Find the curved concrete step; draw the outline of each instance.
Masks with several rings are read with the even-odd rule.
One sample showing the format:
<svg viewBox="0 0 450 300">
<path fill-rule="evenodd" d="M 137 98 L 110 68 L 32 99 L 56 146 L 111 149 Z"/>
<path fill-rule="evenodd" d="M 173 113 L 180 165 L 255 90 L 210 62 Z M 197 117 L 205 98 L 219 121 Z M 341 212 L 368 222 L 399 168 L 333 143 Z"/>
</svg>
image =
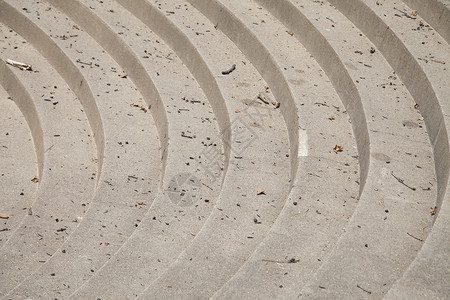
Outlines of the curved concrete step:
<svg viewBox="0 0 450 300">
<path fill-rule="evenodd" d="M 190 255 L 188 265 L 192 261 L 194 262 L 203 261 L 206 254 L 212 265 L 221 262 L 216 260 L 223 255 L 225 260 L 236 259 L 236 261 L 227 265 L 217 266 L 213 269 L 220 268 L 223 272 L 219 278 L 213 278 L 209 272 L 199 272 L 195 279 L 196 282 L 200 280 L 210 288 L 226 279 L 227 274 L 235 269 L 237 264 L 241 263 L 246 254 L 252 251 L 255 244 L 261 240 L 261 236 L 250 234 L 252 235 L 246 237 L 238 235 L 232 238 L 228 237 L 228 233 L 216 233 L 212 234 L 208 232 L 210 228 L 213 228 L 218 225 L 210 225 L 206 229 L 199 233 L 198 240 L 194 240 L 193 244 L 174 265 L 167 273 L 162 276 L 147 289 L 143 297 L 153 297 L 156 295 L 163 297 L 173 297 L 181 293 L 188 292 L 190 288 L 188 286 L 197 284 L 192 282 L 185 282 L 183 288 L 177 284 L 170 284 L 176 277 L 178 273 L 183 267 L 187 267 L 183 261 Z M 298 127 L 293 124 L 290 115 L 293 109 L 289 107 L 294 103 L 284 75 L 265 47 L 259 40 L 252 36 L 246 28 L 237 22 L 227 20 L 228 16 L 223 19 L 217 18 L 215 12 L 207 16 L 210 18 L 217 29 L 222 30 L 231 38 L 246 55 L 262 75 L 268 83 L 276 99 L 281 102 L 281 107 L 285 106 L 284 116 L 288 123 L 287 127 L 291 137 L 296 135 Z M 220 240 L 223 245 L 215 249 L 219 253 L 215 254 L 211 253 L 207 254 L 203 251 L 199 251 L 199 247 L 205 237 L 210 240 Z M 228 247 L 239 240 L 242 245 L 249 244 L 249 246 L 242 246 L 239 253 L 232 250 Z M 296 162 L 292 163 L 291 157 L 291 166 L 295 173 Z M 295 140 L 291 139 L 291 145 L 296 150 Z M 223 248 L 227 248 L 226 252 L 231 251 L 229 254 L 221 253 Z M 298 151 L 292 153 L 297 161 Z M 221 197 L 228 198 L 227 194 L 223 192 Z M 205 290 L 203 296 L 204 298 L 210 291 Z M 234 210 L 225 206 L 224 210 Z M 182 272 L 189 272 L 191 266 L 187 269 Z M 211 221 L 211 224 L 215 224 L 220 222 Z M 255 243 L 247 243 L 248 239 Z M 200 254 L 192 254 L 197 250 Z M 203 8 L 200 5 L 200 10 L 204 12 Z M 277 213 L 281 206 L 276 208 Z M 240 229 L 245 231 L 246 226 Z M 211 277 L 205 280 L 205 276 Z M 241 220 L 237 219 L 236 224 Z M 233 24 L 228 27 L 228 23 Z M 199 267 L 196 263 L 194 267 Z M 240 214 L 245 213 L 241 210 Z M 195 18 L 197 21 L 200 17 Z M 231 29 L 235 29 L 234 33 Z M 230 255 L 234 252 L 234 256 Z"/>
<path fill-rule="evenodd" d="M 90 199 L 96 181 L 88 179 L 97 168 L 91 160 L 93 155 L 89 137 L 90 133 L 89 128 L 83 121 L 85 117 L 80 106 L 74 103 L 74 95 L 67 91 L 65 84 L 44 60 L 36 53 L 34 49 L 11 30 L 6 30 L 9 34 L 7 47 L 2 48 L 2 56 L 11 57 L 17 60 L 28 61 L 33 61 L 34 71 L 30 72 L 25 71 L 4 69 L 2 75 L 8 76 L 9 81 L 13 78 L 21 82 L 20 86 L 9 84 L 8 89 L 22 102 L 23 110 L 28 113 L 37 107 L 29 122 L 32 127 L 32 131 L 43 130 L 42 139 L 38 142 L 45 150 L 35 152 L 45 154 L 45 161 L 38 176 L 34 175 L 36 181 L 40 181 L 40 190 L 35 201 L 20 209 L 24 209 L 20 225 L 1 249 L 2 269 L 2 293 L 24 278 L 29 270 L 42 264 L 47 258 L 48 251 L 63 238 L 60 234 L 65 231 L 70 232 L 73 228 L 67 222 L 67 213 L 80 214 L 82 210 L 77 200 Z M 51 98 L 56 97 L 52 102 L 46 102 L 41 97 Z M 57 127 L 67 123 L 73 127 L 65 128 Z M 53 213 L 59 213 L 60 217 L 52 217 Z M 71 179 L 69 185 L 66 178 L 70 175 Z M 25 96 L 29 93 L 34 96 Z M 60 90 L 56 90 L 59 84 Z"/>
<path fill-rule="evenodd" d="M 125 286 L 130 294 L 135 288 L 139 289 L 139 283 L 133 275 L 140 273 L 146 275 L 148 268 L 153 268 L 150 264 L 143 269 L 141 261 L 146 258 L 138 249 L 145 249 L 153 251 L 152 255 L 165 255 L 168 260 L 171 254 L 177 256 L 184 246 L 201 227 L 205 218 L 210 212 L 220 190 L 221 177 L 224 175 L 221 169 L 224 163 L 222 145 L 214 115 L 207 100 L 184 65 L 162 41 L 159 37 L 152 33 L 141 23 L 121 7 L 113 3 L 104 4 L 90 4 L 91 9 L 114 29 L 128 45 L 136 45 L 143 41 L 150 44 L 141 48 L 136 47 L 132 49 L 142 55 L 142 65 L 156 74 L 155 83 L 162 96 L 170 125 L 168 134 L 170 142 L 167 157 L 167 163 L 163 180 L 163 189 L 151 204 L 146 216 L 139 220 L 139 227 L 135 233 L 129 237 L 124 245 L 116 255 L 112 254 L 108 263 L 103 267 L 77 292 L 78 284 L 71 284 L 71 289 L 60 293 L 64 296 L 75 292 L 78 297 L 85 298 L 84 293 L 107 297 L 119 293 L 125 295 L 125 290 L 119 290 Z M 175 181 L 187 179 L 182 176 L 189 174 L 197 191 L 193 194 L 181 195 L 172 189 Z M 170 251 L 164 246 L 148 249 L 148 245 L 161 236 L 161 230 L 169 234 L 175 233 L 172 240 L 164 240 L 159 243 L 175 242 L 178 247 L 171 247 Z M 104 281 L 107 277 L 112 287 L 106 291 L 98 284 L 98 280 Z M 117 14 L 125 21 L 117 24 Z M 213 99 L 217 108 L 219 99 Z M 131 264 L 129 258 L 137 255 Z M 127 264 L 123 265 L 124 257 L 126 257 Z M 155 51 L 156 55 L 145 55 Z"/>
<path fill-rule="evenodd" d="M 400 17 L 409 18 L 413 20 L 415 19 L 416 15 L 426 20 L 432 27 L 435 30 L 449 43 L 450 41 L 450 31 L 448 25 L 450 21 L 450 2 L 446 0 L 432 0 L 428 1 L 412 0 L 401 0 L 412 10 L 404 9 L 400 12 L 397 11 L 397 15 L 399 13 Z"/>
<path fill-rule="evenodd" d="M 23 37 L 28 42 L 44 57 L 45 57 L 66 82 L 77 96 L 83 107 L 90 124 L 97 150 L 98 168 L 97 173 L 101 173 L 104 149 L 104 134 L 101 119 L 92 93 L 88 84 L 82 84 L 87 82 L 83 75 L 77 67 L 49 36 L 34 23 L 22 14 L 16 9 L 5 1 L 0 0 L 0 19 L 2 23 L 8 26 Z M 33 130 L 39 126 L 31 126 Z M 26 11 L 26 7 L 24 7 L 22 11 Z M 40 155 L 43 156 L 43 151 Z M 99 178 L 97 175 L 97 182 Z"/>
<path fill-rule="evenodd" d="M 0 123 L 1 124 L 0 139 L 0 212 L 8 215 L 9 219 L 1 219 L 0 238 L 0 248 L 11 237 L 20 225 L 22 219 L 27 213 L 28 209 L 36 196 L 37 184 L 30 180 L 38 174 L 36 154 L 30 129 L 25 118 L 12 99 L 0 84 L 0 104 L 2 111 Z"/>
<path fill-rule="evenodd" d="M 294 37 L 289 33 L 293 28 L 286 28 L 267 11 L 254 2 L 222 1 L 225 6 L 258 36 L 284 68 L 284 73 L 291 78 L 289 82 L 297 103 L 300 123 L 308 135 L 308 152 L 303 154 L 299 153 L 299 166 L 294 187 L 277 221 L 266 238 L 251 257 L 227 283 L 215 294 L 213 298 L 229 298 L 245 295 L 259 297 L 283 295 L 279 287 L 292 289 L 286 281 L 286 276 L 293 279 L 292 285 L 298 284 L 295 280 L 296 276 L 288 271 L 290 258 L 299 264 L 298 259 L 302 258 L 300 263 L 303 267 L 307 263 L 304 258 L 312 253 L 304 253 L 307 248 L 312 252 L 314 247 L 320 248 L 316 255 L 323 258 L 326 253 L 322 248 L 329 249 L 334 245 L 333 239 L 339 236 L 350 218 L 357 204 L 359 184 L 357 152 L 351 125 L 351 120 L 356 110 L 348 112 L 340 101 L 328 78 L 313 57 L 320 56 L 320 53 L 308 53 L 295 37 L 299 32 L 295 30 Z M 344 152 L 337 154 L 332 149 L 336 144 L 343 145 Z M 325 182 L 334 182 L 340 184 L 330 184 L 329 188 L 321 191 L 320 187 Z M 318 239 L 314 242 L 306 236 L 306 232 Z M 314 43 L 319 42 L 320 36 L 316 36 Z M 342 74 L 347 71 L 343 69 L 336 72 Z M 354 98 L 359 99 L 357 91 Z M 313 266 L 319 263 L 312 261 Z M 282 243 L 284 247 L 276 247 Z M 305 244 L 305 239 L 311 240 Z M 292 268 L 299 268 L 293 264 Z"/>
<path fill-rule="evenodd" d="M 336 241 L 339 233 L 332 232 L 339 226 L 334 227 L 329 220 L 326 224 L 321 223 L 321 231 L 314 234 L 310 233 L 315 231 L 313 225 L 299 223 L 298 226 L 291 226 L 300 221 L 294 221 L 298 217 L 291 212 L 292 208 L 288 208 L 290 211 L 284 215 L 289 220 L 284 222 L 280 220 L 281 227 L 274 226 L 274 233 L 272 237 L 267 239 L 264 246 L 260 250 L 258 254 L 247 264 L 246 268 L 242 268 L 236 277 L 215 296 L 224 297 L 230 297 L 246 293 L 254 295 L 260 293 L 264 295 L 270 291 L 273 296 L 282 294 L 287 287 L 286 293 L 294 297 L 296 288 L 301 285 L 301 277 L 307 279 L 308 270 L 314 271 L 318 266 L 323 258 Z M 291 20 L 289 28 L 294 32 L 294 36 L 302 35 L 302 31 L 311 32 L 312 30 L 303 24 L 297 27 Z M 303 267 L 300 274 L 295 272 L 299 269 L 298 265 L 288 265 L 288 259 L 289 255 L 288 251 L 291 251 L 291 258 L 299 256 L 299 264 Z M 315 243 L 306 243 L 301 239 L 292 241 L 289 237 L 296 236 L 306 236 L 316 237 Z M 306 186 L 301 186 L 303 187 L 296 192 L 304 198 Z M 355 77 L 355 82 L 359 83 L 364 78 L 359 78 L 358 74 L 351 74 Z M 370 94 L 364 91 L 360 91 L 363 98 L 370 98 Z M 281 249 L 275 245 L 279 245 L 281 240 L 285 242 L 286 248 Z M 318 60 L 324 62 L 319 53 L 312 52 L 314 56 L 318 55 Z M 256 280 L 255 276 L 250 274 L 266 274 Z M 277 12 L 284 17 L 289 16 L 286 9 L 283 13 Z M 274 254 L 274 259 L 267 258 L 267 254 Z M 252 14 L 256 14 L 254 11 L 259 9 L 252 8 Z M 330 218 L 330 211 L 327 211 L 326 216 Z M 282 237 L 284 233 L 287 236 L 285 241 Z M 300 37 L 299 39 L 304 40 L 308 43 L 307 39 Z M 369 105 L 367 112 L 373 109 Z M 312 49 L 311 44 L 307 44 L 307 47 Z M 280 1 L 275 6 L 280 7 Z M 322 228 L 329 228 L 328 232 Z M 249 11 L 249 9 L 243 9 L 242 11 Z M 328 222 L 331 226 L 325 226 Z M 293 253 L 301 253 L 294 256 Z M 292 192 L 291 196 L 291 197 L 296 194 Z M 266 288 L 260 289 L 261 285 Z M 245 290 L 240 288 L 245 286 Z M 272 9 L 276 13 L 276 9 Z M 311 169 L 309 165 L 307 169 Z"/>
<path fill-rule="evenodd" d="M 6 274 L 0 285 L 13 298 L 178 298 L 337 298 L 447 298 L 449 173 L 448 128 L 450 109 L 447 67 L 448 48 L 446 19 L 448 3 L 442 0 L 390 2 L 353 0 L 303 1 L 172 0 L 163 2 L 146 0 L 0 1 L 0 20 L 25 38 L 52 65 L 80 101 L 92 130 L 99 161 L 96 173 L 98 190 L 84 218 L 66 241 L 52 242 L 45 264 L 23 270 L 3 269 L 4 274 L 28 273 L 29 277 L 13 290 Z M 118 182 L 127 168 L 136 169 L 114 146 L 116 133 L 111 128 L 132 128 L 128 119 L 120 117 L 122 113 L 142 117 L 142 130 L 152 130 L 147 139 L 160 139 L 161 151 L 147 140 L 145 146 L 123 144 L 123 149 L 153 160 L 156 166 L 145 172 L 161 179 L 152 196 L 127 193 Z M 48 125 L 44 125 L 41 139 L 34 125 L 30 125 L 37 161 L 38 165 L 41 195 L 53 192 L 44 184 L 47 159 L 63 158 L 44 152 Z M 93 97 L 108 92 L 97 79 L 110 75 L 95 73 L 105 64 L 115 67 L 102 72 L 116 74 L 108 78 L 129 87 L 129 97 L 144 98 L 120 105 L 118 98 Z M 25 78 L 31 74 L 5 65 L 7 71 L 18 74 L 12 89 L 6 89 L 14 101 L 39 97 Z M 103 203 L 118 204 L 118 197 L 135 205 L 131 207 L 116 205 L 114 218 L 109 207 L 97 212 Z M 49 115 L 38 107 L 33 117 L 17 103 L 27 122 Z M 84 53 L 101 60 L 88 65 L 76 62 L 80 55 Z M 20 86 L 27 86 L 28 98 L 19 96 Z M 118 153 L 123 163 L 114 169 L 114 158 Z M 334 153 L 333 145 L 343 145 L 343 152 Z M 38 244 L 27 252 L 39 252 L 44 248 Z M 270 104 L 271 100 L 282 103 L 278 110 Z M 255 195 L 259 186 L 267 194 Z M 139 109 L 153 105 L 147 114 Z M 26 210 L 20 212 L 28 224 Z M 110 114 L 110 103 L 117 114 Z M 96 233 L 96 226 L 107 226 Z M 125 72 L 127 79 L 116 76 Z M 5 266 L 15 264 L 7 259 Z"/>
<path fill-rule="evenodd" d="M 103 117 L 107 144 L 105 150 L 105 159 L 100 182 L 97 188 L 96 195 L 90 205 L 85 199 L 78 197 L 75 203 L 76 209 L 66 206 L 57 207 L 58 203 L 48 203 L 48 207 L 40 215 L 41 219 L 34 227 L 38 227 L 48 235 L 42 234 L 47 242 L 33 247 L 29 247 L 29 251 L 51 255 L 46 264 L 39 268 L 42 264 L 35 262 L 21 269 L 19 273 L 28 275 L 35 270 L 40 269 L 32 276 L 39 276 L 40 280 L 13 292 L 28 296 L 34 293 L 38 295 L 49 286 L 58 289 L 67 276 L 75 280 L 87 280 L 83 276 L 73 277 L 76 272 L 81 270 L 87 275 L 102 262 L 92 261 L 83 254 L 93 253 L 92 249 L 110 251 L 117 249 L 124 240 L 135 228 L 135 220 L 142 218 L 146 211 L 136 204 L 136 200 L 152 200 L 151 193 L 156 193 L 159 174 L 159 145 L 155 126 L 152 122 L 150 115 L 131 105 L 133 102 L 140 103 L 140 96 L 127 78 L 121 78 L 114 70 L 121 70 L 85 33 L 75 28 L 70 20 L 58 15 L 55 9 L 46 10 L 43 3 L 27 4 L 28 10 L 35 12 L 38 17 L 51 18 L 59 25 L 58 29 L 68 34 L 72 30 L 77 30 L 76 37 L 61 39 L 61 48 L 69 49 L 66 54 L 74 61 L 86 62 L 93 59 L 92 67 L 87 68 L 83 63 L 81 69 L 91 81 L 98 82 L 93 89 Z M 54 236 L 53 225 L 43 223 L 49 218 L 64 228 L 64 238 Z M 64 258 L 66 249 L 56 251 L 67 239 L 67 250 L 81 255 L 68 261 Z M 77 222 L 78 210 L 87 210 L 78 227 Z M 52 35 L 53 26 L 49 24 L 48 33 Z M 110 245 L 107 249 L 101 246 L 105 241 Z M 67 265 L 75 262 L 75 266 L 70 269 Z M 25 5 L 16 1 L 13 5 Z M 2 287 L 7 287 L 6 279 Z M 14 277 L 9 273 L 9 280 Z M 150 156 L 144 159 L 145 154 Z M 22 258 L 21 264 L 25 263 Z M 133 180 L 129 176 L 137 179 Z"/>
<path fill-rule="evenodd" d="M 436 145 L 436 134 L 442 134 L 442 114 L 439 118 L 440 108 L 429 82 L 422 72 L 405 72 L 405 66 L 415 67 L 413 58 L 405 52 L 402 56 L 402 64 L 399 65 L 399 55 L 393 58 L 392 53 L 403 49 L 395 39 L 395 35 L 390 35 L 390 40 L 381 42 L 379 36 L 387 30 L 375 31 L 381 27 L 364 9 L 357 10 L 359 15 L 355 20 L 352 14 L 356 3 L 346 7 L 344 2 L 333 2 L 338 8 L 343 10 L 369 37 L 400 76 L 414 99 L 410 104 L 418 103 L 425 120 L 427 135 L 423 132 L 421 139 L 417 131 L 413 134 L 406 133 L 406 138 L 412 142 L 401 143 L 398 139 L 389 141 L 396 144 L 397 157 L 413 154 L 428 160 L 428 173 L 416 169 L 414 160 L 404 158 L 404 163 L 389 172 L 394 179 L 389 185 L 383 182 L 383 191 L 379 187 L 382 181 L 372 185 L 370 171 L 368 182 L 371 186 L 361 200 L 370 199 L 380 192 L 388 192 L 382 197 L 385 205 L 387 199 L 395 201 L 388 210 L 392 221 L 386 222 L 374 213 L 374 205 L 360 203 L 359 209 L 337 246 L 315 276 L 301 292 L 303 296 L 312 298 L 328 296 L 339 293 L 344 293 L 349 297 L 358 297 L 370 294 L 380 298 L 403 273 L 421 248 L 421 241 L 428 235 L 427 228 L 432 227 L 433 221 L 429 214 L 429 207 L 434 207 L 437 198 L 438 207 L 443 197 L 441 186 L 446 179 L 442 169 L 448 163 L 435 148 L 448 148 L 448 138 L 442 139 L 441 145 Z M 404 183 L 408 181 L 415 184 L 405 185 L 410 191 L 403 198 L 394 185 L 399 183 Z M 434 170 L 430 165 L 432 158 L 435 163 L 437 185 L 432 182 Z M 418 86 L 412 84 L 417 78 L 421 79 L 422 89 L 418 91 Z M 330 278 L 339 269 L 341 273 L 340 278 Z M 434 190 L 436 195 L 429 195 L 428 189 Z M 371 18 L 371 26 L 366 25 L 367 18 Z M 408 127 L 407 120 L 402 120 L 404 127 Z M 359 244 L 365 245 L 359 249 L 354 246 Z M 380 178 L 374 172 L 372 178 Z M 401 216 L 394 213 L 401 210 Z M 328 17 L 334 20 L 335 14 Z M 401 243 L 401 247 L 392 246 Z M 430 141 L 425 140 L 428 134 Z M 415 154 L 420 151 L 424 154 Z M 405 174 L 399 176 L 398 172 Z M 434 188 L 429 185 L 438 186 Z M 376 194 L 372 189 L 376 189 Z"/>
<path fill-rule="evenodd" d="M 186 217 L 180 218 L 180 214 L 185 210 L 176 213 L 176 224 L 164 215 L 152 215 L 154 220 L 149 223 L 147 228 L 144 221 L 135 239 L 128 243 L 130 247 L 124 250 L 114 263 L 110 263 L 110 269 L 125 270 L 125 272 L 115 272 L 111 279 L 118 285 L 110 291 L 95 291 L 96 287 L 101 277 L 94 280 L 95 284 L 91 284 L 75 295 L 75 298 L 83 298 L 90 294 L 94 291 L 97 296 L 100 292 L 107 297 L 119 293 L 133 296 L 128 292 L 140 293 L 148 282 L 155 279 L 157 275 L 162 273 L 187 245 L 200 228 L 192 226 L 182 229 L 185 225 L 180 222 L 186 222 Z M 248 62 L 244 61 L 237 71 L 228 76 L 215 75 L 220 87 L 226 98 L 231 100 L 230 114 L 233 115 L 231 127 L 233 136 L 239 140 L 233 140 L 235 147 L 232 146 L 233 160 L 243 160 L 247 151 L 246 147 L 258 143 L 261 138 L 261 131 L 267 133 L 267 129 L 261 128 L 273 126 L 272 122 L 280 118 L 272 106 L 264 107 L 255 101 L 256 95 L 264 90 L 264 84 L 251 86 L 248 81 L 258 82 L 262 80 L 257 77 L 252 80 L 249 75 L 254 73 L 252 66 L 247 66 Z M 178 27 L 190 37 L 188 38 L 196 44 L 202 54 L 212 50 L 208 46 L 204 45 L 202 41 L 198 42 L 197 34 L 189 29 L 185 30 L 183 25 Z M 210 58 L 205 60 L 217 75 L 227 66 L 217 66 Z M 126 265 L 126 258 L 131 256 L 137 261 L 135 266 L 145 266 L 138 268 Z M 267 115 L 268 118 L 276 119 L 265 124 L 258 109 L 273 115 Z M 226 51 L 238 59 L 239 52 L 231 47 Z M 197 223 L 203 223 L 208 215 L 198 215 Z M 181 232 L 188 231 L 192 237 L 178 236 L 177 230 Z M 158 33 L 162 28 L 154 28 L 151 23 L 147 23 L 154 32 Z M 169 45 L 174 42 L 166 32 L 166 41 Z M 235 86 L 239 89 L 230 94 L 229 86 Z M 209 31 L 202 28 L 202 32 L 210 32 L 214 30 L 212 24 Z M 139 16 L 134 7 L 126 7 Z M 144 5 L 140 11 L 153 8 Z M 254 92 L 241 92 L 249 89 L 250 86 Z M 160 219 L 161 217 L 168 221 L 165 225 Z M 186 53 L 181 53 L 179 57 L 185 57 Z M 252 117 L 258 111 L 260 116 Z M 241 101 L 236 101 L 232 99 L 238 97 Z M 130 278 L 133 273 L 134 277 L 131 283 Z M 249 134 L 258 134 L 258 136 L 249 136 Z M 161 237 L 161 228 L 165 234 Z M 155 232 L 150 237 L 149 232 Z M 153 248 L 148 249 L 149 243 Z M 155 213 L 162 212 L 155 209 Z M 223 35 L 217 38 L 224 39 Z M 190 67 L 189 60 L 186 65 Z M 178 38 L 175 31 L 174 36 Z M 252 139 L 247 143 L 248 138 Z M 164 24 L 166 28 L 170 26 Z M 248 99 L 243 99 L 246 95 Z M 242 133 L 242 129 L 247 131 Z"/>
<path fill-rule="evenodd" d="M 56 199 L 69 192 L 74 195 L 65 200 L 75 202 L 78 197 L 88 201 L 93 195 L 87 191 L 85 195 L 77 195 L 80 189 L 86 191 L 94 189 L 94 182 L 90 178 L 96 167 L 92 159 L 94 157 L 91 132 L 83 110 L 76 97 L 70 90 L 62 79 L 50 65 L 25 41 L 12 30 L 2 25 L 2 31 L 5 32 L 6 46 L 0 50 L 1 57 L 28 62 L 33 62 L 33 71 L 22 71 L 17 68 L 3 70 L 21 82 L 24 90 L 28 91 L 31 96 L 28 107 L 36 107 L 37 111 L 33 121 L 43 125 L 43 146 L 45 150 L 45 160 L 41 171 L 37 177 L 40 187 L 39 197 L 34 203 L 30 203 L 23 213 L 23 217 L 29 215 L 28 208 L 32 212 L 34 208 L 36 214 L 40 214 L 39 210 L 42 209 L 42 202 L 49 201 L 45 198 Z M 73 173 L 79 173 L 72 176 L 70 187 L 64 183 L 64 177 Z M 17 234 L 23 234 L 23 228 Z M 78 209 L 80 214 L 82 209 Z"/>
</svg>

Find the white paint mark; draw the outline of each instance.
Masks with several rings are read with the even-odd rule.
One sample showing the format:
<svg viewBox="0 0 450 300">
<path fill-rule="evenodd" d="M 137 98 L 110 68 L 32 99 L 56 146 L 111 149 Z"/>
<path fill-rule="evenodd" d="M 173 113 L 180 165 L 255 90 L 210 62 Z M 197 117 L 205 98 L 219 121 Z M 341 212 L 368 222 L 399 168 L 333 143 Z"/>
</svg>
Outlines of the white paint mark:
<svg viewBox="0 0 450 300">
<path fill-rule="evenodd" d="M 308 139 L 307 130 L 306 130 L 299 128 L 299 139 L 298 156 L 301 157 L 308 156 Z"/>
</svg>

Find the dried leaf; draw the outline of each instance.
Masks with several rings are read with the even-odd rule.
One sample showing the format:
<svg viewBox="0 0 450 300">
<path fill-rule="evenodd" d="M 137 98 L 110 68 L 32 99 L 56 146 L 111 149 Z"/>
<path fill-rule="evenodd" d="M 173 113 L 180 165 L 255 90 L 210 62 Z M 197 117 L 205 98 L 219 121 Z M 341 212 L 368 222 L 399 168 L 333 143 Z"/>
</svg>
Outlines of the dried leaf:
<svg viewBox="0 0 450 300">
<path fill-rule="evenodd" d="M 412 14 L 413 16 L 417 16 L 417 11 L 415 10 L 413 10 Z"/>
<path fill-rule="evenodd" d="M 418 103 L 417 105 L 416 103 L 414 106 L 415 109 L 418 109 L 419 107 Z"/>
<path fill-rule="evenodd" d="M 343 151 L 343 147 L 338 145 L 335 145 L 333 149 L 333 150 L 335 153 L 342 152 Z"/>
<path fill-rule="evenodd" d="M 291 31 L 289 31 L 288 34 L 292 36 L 295 34 Z"/>
<path fill-rule="evenodd" d="M 333 116 L 329 116 L 328 119 L 331 120 L 335 120 L 335 117 Z"/>
<path fill-rule="evenodd" d="M 435 208 L 431 207 L 430 206 L 431 213 L 430 211 L 431 216 L 434 216 L 436 214 L 437 210 L 437 206 L 433 207 Z"/>
<path fill-rule="evenodd" d="M 265 191 L 263 189 L 259 188 L 257 190 L 257 195 L 266 195 Z"/>
<path fill-rule="evenodd" d="M 0 218 L 3 219 L 7 219 L 10 217 L 5 213 L 0 213 Z"/>
<path fill-rule="evenodd" d="M 141 105 L 136 103 L 132 103 L 131 106 L 141 108 L 139 109 L 145 112 L 145 113 L 147 112 L 147 108 L 146 108 Z"/>
<path fill-rule="evenodd" d="M 272 106 L 273 104 L 275 109 L 276 109 L 280 107 L 280 103 L 278 102 L 272 102 Z"/>
<path fill-rule="evenodd" d="M 38 177 L 34 177 L 31 181 L 35 183 L 39 182 L 39 181 Z"/>
<path fill-rule="evenodd" d="M 237 110 L 236 108 L 235 113 L 240 113 L 241 112 L 238 108 Z"/>
<path fill-rule="evenodd" d="M 119 78 L 127 78 L 128 74 L 124 73 L 117 76 L 121 77 Z"/>
<path fill-rule="evenodd" d="M 136 203 L 139 205 L 143 205 L 144 204 L 143 201 L 137 201 Z"/>
</svg>

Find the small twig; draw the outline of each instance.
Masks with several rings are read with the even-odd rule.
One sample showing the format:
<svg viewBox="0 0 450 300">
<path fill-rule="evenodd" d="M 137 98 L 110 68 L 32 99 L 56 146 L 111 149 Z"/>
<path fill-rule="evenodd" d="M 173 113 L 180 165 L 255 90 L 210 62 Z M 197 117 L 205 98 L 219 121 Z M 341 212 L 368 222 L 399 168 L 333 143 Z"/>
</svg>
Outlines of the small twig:
<svg viewBox="0 0 450 300">
<path fill-rule="evenodd" d="M 358 283 L 357 286 L 357 287 L 364 291 L 365 292 L 369 294 L 371 294 L 371 292 L 365 289 L 360 286 L 359 285 Z"/>
<path fill-rule="evenodd" d="M 288 263 L 296 263 L 300 260 L 292 258 L 290 260 L 286 261 L 280 261 L 274 260 L 262 259 L 262 261 L 268 262 L 283 263 L 283 264 Z"/>
<path fill-rule="evenodd" d="M 327 17 L 325 18 L 331 21 L 331 22 L 336 23 L 336 22 L 331 19 L 332 18 Z"/>
<path fill-rule="evenodd" d="M 181 134 L 181 137 L 183 137 L 192 139 L 196 136 L 190 136 L 186 135 L 183 131 Z"/>
<path fill-rule="evenodd" d="M 269 102 L 265 97 L 260 94 L 258 94 L 257 98 L 259 99 L 266 104 L 271 104 Z"/>
<path fill-rule="evenodd" d="M 204 183 L 202 181 L 202 185 L 203 185 L 210 189 L 211 190 L 212 190 L 214 189 Z"/>
<path fill-rule="evenodd" d="M 405 182 L 404 184 L 404 180 L 398 177 L 393 174 L 393 171 L 391 171 L 391 175 L 400 183 L 412 190 L 414 191 L 417 189 L 414 187 L 412 187 L 408 185 Z"/>
<path fill-rule="evenodd" d="M 324 106 L 329 107 L 329 105 L 325 103 L 315 102 L 314 105 Z"/>
<path fill-rule="evenodd" d="M 231 68 L 225 71 L 222 71 L 222 75 L 227 75 L 234 71 L 236 69 L 236 65 L 234 63 Z"/>
<path fill-rule="evenodd" d="M 419 241 L 423 242 L 423 240 L 414 236 L 407 232 L 408 235 Z"/>
<path fill-rule="evenodd" d="M 431 61 L 442 64 L 446 64 L 444 63 L 446 62 L 437 60 L 433 59 L 430 59 Z"/>
<path fill-rule="evenodd" d="M 88 65 L 92 67 L 92 62 L 88 63 L 84 62 L 79 59 L 75 62 L 82 64 Z"/>
<path fill-rule="evenodd" d="M 394 10 L 396 10 L 401 13 L 406 17 L 412 19 L 416 19 L 416 17 L 413 17 L 409 15 L 409 14 L 404 11 L 398 9 L 394 7 Z"/>
</svg>

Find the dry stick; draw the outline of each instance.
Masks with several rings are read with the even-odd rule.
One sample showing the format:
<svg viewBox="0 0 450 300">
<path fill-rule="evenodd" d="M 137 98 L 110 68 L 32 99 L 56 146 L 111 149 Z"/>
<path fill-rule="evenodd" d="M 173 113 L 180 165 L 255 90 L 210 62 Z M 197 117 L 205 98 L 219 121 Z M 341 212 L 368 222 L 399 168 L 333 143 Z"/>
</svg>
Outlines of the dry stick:
<svg viewBox="0 0 450 300">
<path fill-rule="evenodd" d="M 274 260 L 262 259 L 262 261 L 267 262 L 284 263 L 282 264 L 289 263 L 296 263 L 300 260 L 292 259 L 291 259 L 287 261 L 280 261 Z"/>
<path fill-rule="evenodd" d="M 223 71 L 222 70 L 222 75 L 227 75 L 234 71 L 236 69 L 236 65 L 234 63 L 231 68 L 229 70 Z"/>
<path fill-rule="evenodd" d="M 259 99 L 266 104 L 270 104 L 265 97 L 260 94 L 258 94 L 257 98 Z"/>
<path fill-rule="evenodd" d="M 371 294 L 371 292 L 365 289 L 360 286 L 359 285 L 358 283 L 357 286 L 357 287 L 364 291 L 365 292 L 369 294 Z"/>
<path fill-rule="evenodd" d="M 393 173 L 393 171 L 391 171 L 391 175 L 400 183 L 412 190 L 414 191 L 417 189 L 414 187 L 412 187 L 406 184 L 403 179 L 396 177 Z"/>
<path fill-rule="evenodd" d="M 327 17 L 325 18 L 331 21 L 331 22 L 336 23 L 336 22 L 331 19 L 332 18 Z"/>
<path fill-rule="evenodd" d="M 92 62 L 89 63 L 81 61 L 79 58 L 76 62 L 81 64 L 88 65 L 92 67 Z"/>
<path fill-rule="evenodd" d="M 411 16 L 407 13 L 406 12 L 401 10 L 394 7 L 394 11 L 395 10 L 401 13 L 406 17 L 412 19 L 416 19 L 416 18 Z"/>
<path fill-rule="evenodd" d="M 446 64 L 444 63 L 446 62 L 437 60 L 433 59 L 430 59 L 431 61 L 442 64 Z"/>
<path fill-rule="evenodd" d="M 408 235 L 419 241 L 423 242 L 423 240 L 416 237 L 407 232 Z"/>
<path fill-rule="evenodd" d="M 210 189 L 211 190 L 212 190 L 214 189 L 204 183 L 202 181 L 202 185 L 203 185 Z"/>
</svg>

